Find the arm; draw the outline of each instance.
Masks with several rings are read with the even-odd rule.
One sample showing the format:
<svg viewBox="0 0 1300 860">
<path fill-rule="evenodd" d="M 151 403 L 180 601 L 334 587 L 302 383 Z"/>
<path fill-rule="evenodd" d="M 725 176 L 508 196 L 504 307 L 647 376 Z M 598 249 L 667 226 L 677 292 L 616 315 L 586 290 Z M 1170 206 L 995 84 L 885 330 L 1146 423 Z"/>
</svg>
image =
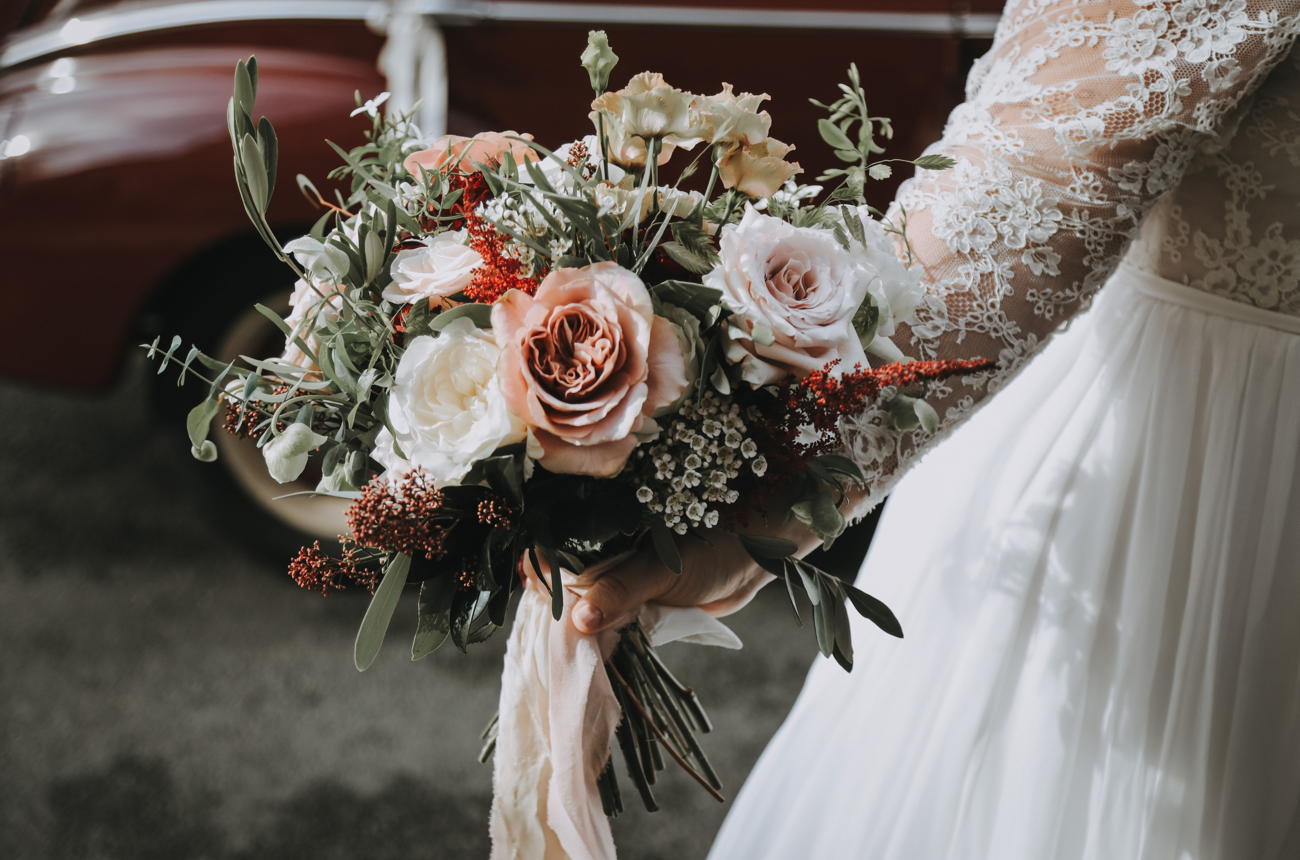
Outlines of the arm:
<svg viewBox="0 0 1300 860">
<path fill-rule="evenodd" d="M 955 169 L 922 173 L 903 185 L 889 215 L 892 223 L 904 225 L 926 292 L 913 324 L 899 327 L 894 339 L 903 352 L 920 359 L 988 357 L 998 360 L 997 372 L 933 385 L 927 398 L 941 415 L 939 433 L 895 431 L 881 409 L 842 422 L 846 452 L 864 470 L 866 488 L 849 499 L 850 516 L 862 517 L 883 498 L 907 467 L 1010 379 L 1067 321 L 1083 310 L 1116 268 L 1149 207 L 1178 181 L 1198 147 L 1219 137 L 1234 111 L 1290 49 L 1300 26 L 1300 0 L 1116 0 L 1089 3 L 1013 0 L 1005 10 L 993 47 L 971 72 L 966 101 L 951 113 L 943 138 L 930 149 L 957 159 Z M 721 612 L 737 608 L 771 578 L 755 568 L 737 542 L 693 540 L 684 551 L 684 575 L 676 577 L 645 552 L 595 584 L 574 615 L 584 631 L 609 626 L 648 599 L 682 605 L 705 603 Z M 807 552 L 817 543 L 799 528 L 785 530 Z"/>
<path fill-rule="evenodd" d="M 1083 310 L 1116 268 L 1149 207 L 1178 182 L 1198 147 L 1219 137 L 1236 108 L 1290 49 L 1300 23 L 1300 2 L 1123 0 L 1084 4 L 1013 2 L 1006 8 L 992 50 L 976 64 L 968 82 L 968 100 L 952 112 L 943 139 L 930 148 L 957 159 L 957 167 L 941 173 L 923 172 L 902 186 L 889 218 L 904 223 L 927 292 L 913 324 L 900 327 L 895 340 L 905 353 L 922 359 L 988 357 L 998 360 L 997 372 L 933 386 L 927 398 L 941 415 L 940 431 L 934 434 L 892 431 L 880 412 L 869 412 L 844 423 L 845 446 L 867 476 L 867 491 L 857 496 L 851 513 L 860 517 L 877 504 L 911 463 L 1003 385 L 1070 319 Z"/>
</svg>

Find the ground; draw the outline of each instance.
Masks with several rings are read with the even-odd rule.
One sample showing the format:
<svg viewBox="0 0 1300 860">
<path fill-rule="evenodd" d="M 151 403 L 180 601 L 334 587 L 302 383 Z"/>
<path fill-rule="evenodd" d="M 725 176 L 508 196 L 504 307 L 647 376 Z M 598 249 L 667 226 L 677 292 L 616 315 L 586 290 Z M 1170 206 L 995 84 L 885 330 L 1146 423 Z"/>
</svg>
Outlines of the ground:
<svg viewBox="0 0 1300 860">
<path fill-rule="evenodd" d="M 353 668 L 349 652 L 366 596 L 341 594 L 324 598 L 296 589 L 273 560 L 204 493 L 202 467 L 190 461 L 183 426 L 152 417 L 140 368 L 132 366 L 123 383 L 107 395 L 68 395 L 0 384 L 0 810 L 0 857 L 69 860 L 253 860 L 486 857 L 491 770 L 477 762 L 478 733 L 495 708 L 504 634 L 464 655 L 449 648 L 415 664 L 404 647 L 413 630 L 414 606 L 403 604 L 376 665 L 363 675 Z M 793 701 L 815 648 L 811 629 L 796 627 L 780 589 L 770 589 L 731 622 L 747 645 L 741 652 L 671 645 L 663 655 L 681 678 L 697 686 L 716 726 L 705 746 L 732 794 Z M 631 807 L 614 827 L 622 858 L 702 858 L 726 810 L 675 772 L 661 785 L 659 814 Z"/>
</svg>

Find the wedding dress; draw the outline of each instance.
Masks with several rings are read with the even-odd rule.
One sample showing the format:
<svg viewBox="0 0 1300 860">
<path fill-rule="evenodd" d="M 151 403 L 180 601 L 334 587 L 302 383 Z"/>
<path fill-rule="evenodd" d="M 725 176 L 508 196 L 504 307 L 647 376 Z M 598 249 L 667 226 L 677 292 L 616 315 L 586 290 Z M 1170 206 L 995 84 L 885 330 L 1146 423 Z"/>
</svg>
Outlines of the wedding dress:
<svg viewBox="0 0 1300 860">
<path fill-rule="evenodd" d="M 816 857 L 988 860 L 1265 860 L 1300 857 L 1300 50 L 1292 53 L 1300 4 L 1155 0 L 1101 3 L 1022 0 L 1007 7 L 991 52 L 978 63 L 936 151 L 956 157 L 956 169 L 919 175 L 903 188 L 891 215 L 904 218 L 929 296 L 908 336 L 917 358 L 994 356 L 1000 369 L 988 383 L 957 382 L 938 391 L 945 439 L 912 468 L 930 443 L 869 414 L 844 423 L 846 446 L 869 476 L 873 504 L 902 472 L 858 582 L 894 607 L 908 637 L 895 643 L 855 619 L 859 661 L 850 675 L 828 660 L 815 665 L 796 706 L 736 799 L 710 856 L 716 860 Z"/>
</svg>

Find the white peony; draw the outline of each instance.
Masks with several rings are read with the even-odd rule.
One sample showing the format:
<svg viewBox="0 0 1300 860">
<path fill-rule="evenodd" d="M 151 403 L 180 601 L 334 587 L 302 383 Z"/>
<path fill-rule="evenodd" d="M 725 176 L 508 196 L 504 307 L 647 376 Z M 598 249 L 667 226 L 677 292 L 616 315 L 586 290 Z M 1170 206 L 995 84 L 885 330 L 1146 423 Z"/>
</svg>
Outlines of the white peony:
<svg viewBox="0 0 1300 860">
<path fill-rule="evenodd" d="M 869 279 L 855 260 L 828 231 L 794 226 L 748 207 L 740 223 L 722 228 L 719 265 L 702 279 L 705 284 L 721 291 L 724 304 L 732 313 L 724 331 L 727 360 L 740 366 L 742 378 L 756 386 L 804 376 L 838 359 L 845 371 L 867 360 L 851 320 L 867 293 Z"/>
<path fill-rule="evenodd" d="M 499 349 L 491 331 L 478 329 L 468 317 L 454 320 L 436 336 L 420 336 L 411 341 L 398 364 L 389 399 L 389 418 L 396 436 L 386 428 L 379 433 L 372 456 L 392 474 L 400 474 L 420 466 L 439 484 L 452 484 L 463 478 L 475 461 L 488 456 L 499 446 L 524 440 L 525 429 L 506 407 L 497 376 Z"/>
<path fill-rule="evenodd" d="M 889 338 L 895 334 L 898 325 L 912 322 L 923 295 L 918 272 L 904 265 L 897 255 L 894 243 L 880 222 L 871 215 L 868 207 L 862 206 L 856 209 L 866 238 L 865 246 L 854 243 L 853 259 L 868 279 L 867 289 L 880 315 L 874 338 L 867 349 L 892 361 L 901 360 L 903 356 Z"/>
<path fill-rule="evenodd" d="M 467 232 L 463 230 L 443 232 L 426 240 L 422 246 L 401 251 L 396 254 L 392 266 L 392 282 L 383 290 L 382 297 L 386 300 L 398 303 L 416 303 L 425 299 L 432 305 L 441 305 L 451 296 L 465 289 L 470 283 L 474 270 L 483 264 L 481 256 L 467 245 Z"/>
</svg>

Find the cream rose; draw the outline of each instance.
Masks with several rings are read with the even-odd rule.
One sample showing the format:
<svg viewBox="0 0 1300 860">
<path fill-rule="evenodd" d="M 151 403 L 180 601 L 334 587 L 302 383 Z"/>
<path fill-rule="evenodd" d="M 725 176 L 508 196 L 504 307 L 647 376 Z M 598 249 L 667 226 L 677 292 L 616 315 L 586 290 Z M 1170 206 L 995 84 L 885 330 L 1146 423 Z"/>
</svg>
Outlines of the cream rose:
<svg viewBox="0 0 1300 860">
<path fill-rule="evenodd" d="M 513 289 L 493 306 L 492 324 L 501 350 L 501 389 L 509 409 L 529 426 L 540 453 L 539 464 L 552 472 L 601 476 L 617 475 L 637 443 L 636 434 L 654 414 L 676 402 L 689 385 L 681 335 L 674 323 L 655 315 L 648 290 L 635 274 L 610 261 L 579 268 L 556 268 L 543 280 L 534 297 Z"/>
<path fill-rule="evenodd" d="M 867 293 L 869 279 L 844 248 L 827 231 L 796 227 L 748 207 L 739 224 L 725 226 L 720 233 L 720 264 L 702 279 L 705 284 L 721 291 L 725 306 L 732 312 L 724 330 L 727 360 L 740 367 L 742 378 L 756 386 L 805 375 L 837 359 L 847 369 L 867 360 L 851 320 Z"/>
<path fill-rule="evenodd" d="M 693 106 L 706 139 L 712 144 L 734 144 L 738 146 L 749 146 L 767 140 L 772 117 L 766 112 L 757 110 L 762 102 L 771 98 L 766 94 L 734 93 L 731 84 L 724 83 L 722 91 L 714 95 L 698 98 Z"/>
<path fill-rule="evenodd" d="M 661 142 L 657 163 L 664 164 L 677 146 L 690 149 L 702 139 L 704 129 L 697 114 L 692 108 L 696 95 L 669 86 L 660 73 L 642 72 L 631 79 L 622 90 L 604 93 L 593 101 L 591 118 L 594 124 L 599 116 L 603 116 L 611 161 L 626 165 L 644 165 L 648 156 L 648 140 L 655 139 Z"/>
<path fill-rule="evenodd" d="M 797 162 L 789 162 L 784 159 L 795 148 L 772 138 L 767 138 L 753 145 L 733 147 L 718 160 L 719 176 L 725 188 L 736 189 L 752 197 L 759 198 L 769 197 L 778 191 L 786 181 L 803 170 Z"/>
<path fill-rule="evenodd" d="M 381 429 L 373 456 L 392 473 L 402 473 L 421 466 L 437 484 L 455 483 L 463 478 L 474 462 L 490 455 L 498 447 L 524 440 L 525 428 L 505 406 L 497 373 L 500 352 L 491 331 L 478 329 L 467 317 L 450 322 L 438 335 L 413 338 L 399 361 L 389 399 L 389 420 L 396 434 Z M 393 442 L 405 457 L 399 456 Z"/>
<path fill-rule="evenodd" d="M 482 265 L 482 257 L 467 245 L 467 234 L 465 230 L 443 232 L 428 239 L 422 246 L 401 251 L 396 254 L 392 266 L 392 282 L 383 290 L 382 297 L 388 301 L 413 304 L 426 299 L 432 306 L 444 305 L 449 297 L 463 290 L 469 285 L 475 269 Z"/>
</svg>

